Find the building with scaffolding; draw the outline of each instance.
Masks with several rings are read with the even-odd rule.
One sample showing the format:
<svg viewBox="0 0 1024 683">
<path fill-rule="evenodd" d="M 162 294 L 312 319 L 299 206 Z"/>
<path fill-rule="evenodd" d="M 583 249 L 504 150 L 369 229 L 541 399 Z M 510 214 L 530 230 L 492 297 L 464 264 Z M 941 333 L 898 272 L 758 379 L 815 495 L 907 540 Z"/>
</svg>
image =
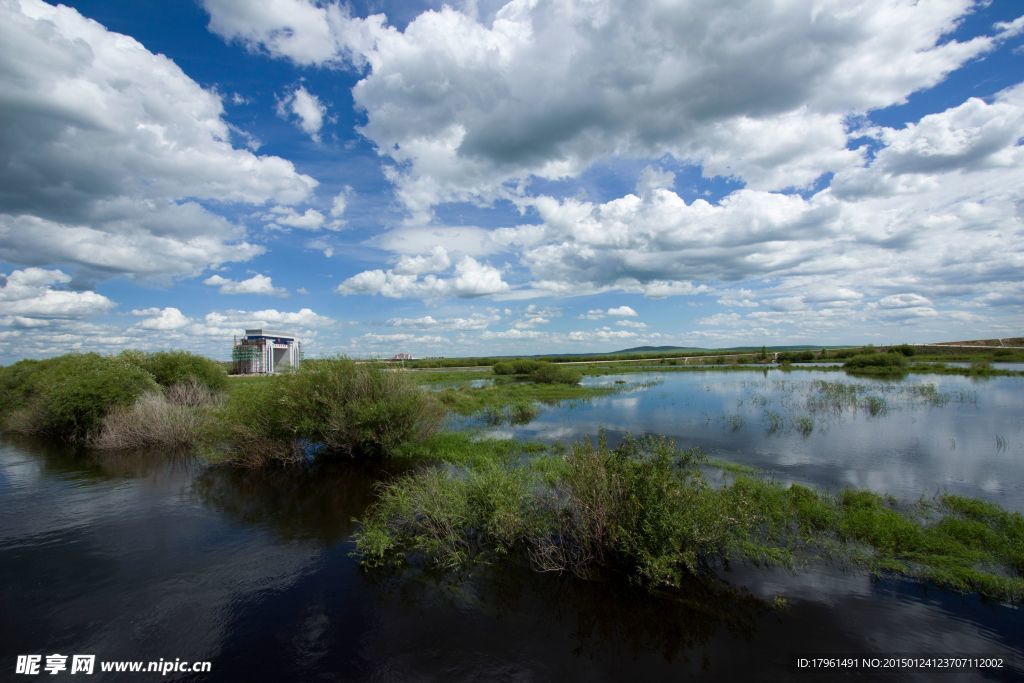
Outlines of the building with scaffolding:
<svg viewBox="0 0 1024 683">
<path fill-rule="evenodd" d="M 233 373 L 238 374 L 269 374 L 298 368 L 302 357 L 301 344 L 294 335 L 260 329 L 247 329 L 242 339 L 235 338 L 232 351 Z"/>
</svg>

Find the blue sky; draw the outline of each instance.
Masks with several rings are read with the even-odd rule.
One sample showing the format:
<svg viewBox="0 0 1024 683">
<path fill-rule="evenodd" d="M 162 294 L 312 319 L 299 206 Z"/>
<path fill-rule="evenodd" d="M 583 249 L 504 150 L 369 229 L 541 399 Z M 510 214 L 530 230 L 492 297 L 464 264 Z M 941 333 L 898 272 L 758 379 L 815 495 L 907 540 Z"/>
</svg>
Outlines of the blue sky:
<svg viewBox="0 0 1024 683">
<path fill-rule="evenodd" d="M 948 340 L 1021 335 L 1024 324 L 1024 9 L 1017 3 L 865 1 L 765 3 L 560 1 L 422 3 L 205 0 L 198 2 L 72 2 L 60 7 L 33 0 L 0 0 L 0 153 L 0 362 L 82 350 L 182 348 L 224 358 L 233 334 L 257 324 L 297 332 L 311 355 L 455 355 L 606 351 L 642 345 L 718 346 Z"/>
</svg>

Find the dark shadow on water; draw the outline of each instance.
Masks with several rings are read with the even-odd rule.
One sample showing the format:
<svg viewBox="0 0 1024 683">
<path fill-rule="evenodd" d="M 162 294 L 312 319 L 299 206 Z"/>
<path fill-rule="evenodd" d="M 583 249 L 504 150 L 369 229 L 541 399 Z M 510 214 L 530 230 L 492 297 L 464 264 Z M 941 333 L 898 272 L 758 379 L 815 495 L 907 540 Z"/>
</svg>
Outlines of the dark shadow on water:
<svg viewBox="0 0 1024 683">
<path fill-rule="evenodd" d="M 195 477 L 192 490 L 199 501 L 240 523 L 268 528 L 283 540 L 314 539 L 328 546 L 351 536 L 356 524 L 354 520 L 362 514 L 375 497 L 378 484 L 402 470 L 375 463 L 348 462 L 317 462 L 299 465 L 273 466 L 255 469 L 219 466 L 205 468 Z"/>
</svg>

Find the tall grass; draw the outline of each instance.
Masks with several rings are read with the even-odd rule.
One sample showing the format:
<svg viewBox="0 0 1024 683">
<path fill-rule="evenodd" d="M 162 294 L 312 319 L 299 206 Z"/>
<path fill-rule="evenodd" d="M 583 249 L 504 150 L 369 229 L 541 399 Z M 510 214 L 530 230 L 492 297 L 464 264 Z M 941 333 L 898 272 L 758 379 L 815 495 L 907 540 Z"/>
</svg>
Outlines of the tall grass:
<svg viewBox="0 0 1024 683">
<path fill-rule="evenodd" d="M 93 441 L 94 446 L 106 450 L 149 448 L 161 448 L 171 450 L 190 450 L 200 445 L 213 426 L 211 409 L 223 402 L 223 396 L 214 393 L 201 384 L 174 385 L 165 392 L 152 392 L 142 395 L 132 405 L 116 407 L 104 417 L 98 436 Z"/>
</svg>

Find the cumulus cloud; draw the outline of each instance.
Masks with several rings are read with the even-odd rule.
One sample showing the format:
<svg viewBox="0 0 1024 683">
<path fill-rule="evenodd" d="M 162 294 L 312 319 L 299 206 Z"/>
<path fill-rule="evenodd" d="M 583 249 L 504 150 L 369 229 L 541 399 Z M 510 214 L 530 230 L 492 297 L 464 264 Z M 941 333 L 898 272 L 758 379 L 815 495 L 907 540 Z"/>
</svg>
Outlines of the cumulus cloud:
<svg viewBox="0 0 1024 683">
<path fill-rule="evenodd" d="M 232 310 L 210 312 L 201 318 L 189 317 L 176 307 L 151 308 L 132 310 L 132 315 L 142 318 L 134 327 L 143 330 L 155 330 L 178 333 L 195 337 L 205 337 L 229 340 L 235 335 L 241 335 L 246 328 L 267 327 L 297 333 L 304 342 L 315 337 L 317 332 L 334 324 L 331 318 L 317 314 L 308 307 L 292 312 L 267 309 L 254 311 Z M 171 341 L 185 338 L 171 336 L 164 339 Z"/>
<path fill-rule="evenodd" d="M 388 320 L 386 324 L 390 327 L 422 330 L 439 328 L 446 331 L 466 331 L 486 329 L 489 325 L 500 320 L 502 316 L 491 313 L 474 313 L 467 316 L 438 318 L 428 315 L 415 318 L 393 318 Z"/>
<path fill-rule="evenodd" d="M 428 257 L 404 258 L 392 269 L 386 270 L 378 269 L 361 272 L 347 279 L 335 289 L 340 294 L 376 294 L 393 298 L 434 298 L 447 296 L 464 297 L 479 297 L 508 291 L 510 287 L 502 278 L 500 270 L 469 256 L 463 256 L 456 262 L 452 273 L 446 277 L 433 274 L 447 269 L 450 263 L 447 252 L 439 246 Z M 420 277 L 423 272 L 429 273 Z"/>
<path fill-rule="evenodd" d="M 32 319 L 61 318 L 79 318 L 108 311 L 116 305 L 110 299 L 93 291 L 72 291 L 56 288 L 71 282 L 70 276 L 59 270 L 50 270 L 39 268 L 29 268 L 15 271 L 3 277 L 4 281 L 0 288 L 0 316 L 12 316 L 9 322 L 27 327 L 33 326 Z"/>
<path fill-rule="evenodd" d="M 240 42 L 251 51 L 265 51 L 274 55 L 282 55 L 301 65 L 325 64 L 337 61 L 339 47 L 328 21 L 328 14 L 341 12 L 336 5 L 327 8 L 302 0 L 265 0 L 256 4 L 245 0 L 202 0 L 210 16 L 209 29 L 227 39 Z"/>
<path fill-rule="evenodd" d="M 568 336 L 569 341 L 578 342 L 591 342 L 595 341 L 602 342 L 632 339 L 636 339 L 639 335 L 634 331 L 614 329 L 606 326 L 593 330 L 578 330 L 570 332 Z"/>
<path fill-rule="evenodd" d="M 595 320 L 601 319 L 609 316 L 614 317 L 637 317 L 638 313 L 631 307 L 626 305 L 614 307 L 606 309 L 592 309 L 579 316 L 580 319 Z"/>
<path fill-rule="evenodd" d="M 171 330 L 179 330 L 194 323 L 176 307 L 167 307 L 162 309 L 152 308 L 131 311 L 134 315 L 145 318 L 137 326 L 143 329 L 166 331 Z"/>
<path fill-rule="evenodd" d="M 307 91 L 304 86 L 300 86 L 277 102 L 277 112 L 283 118 L 293 120 L 300 129 L 316 142 L 320 142 L 320 132 L 323 125 L 326 106 L 321 103 L 318 97 Z"/>
<path fill-rule="evenodd" d="M 284 229 L 292 228 L 302 230 L 315 231 L 324 227 L 326 218 L 320 211 L 310 208 L 300 213 L 291 207 L 281 206 L 274 206 L 261 217 L 271 228 Z"/>
<path fill-rule="evenodd" d="M 337 4 L 279 0 L 266 10 L 241 10 L 239 2 L 207 1 L 213 31 L 296 63 L 337 65 L 343 59 L 368 72 L 352 91 L 357 104 L 368 113 L 363 133 L 398 164 L 393 173 L 401 198 L 416 213 L 438 202 L 505 195 L 513 182 L 533 176 L 552 179 L 575 175 L 597 159 L 610 156 L 659 157 L 666 154 L 702 165 L 706 174 L 735 176 L 752 188 L 768 190 L 808 186 L 823 173 L 860 163 L 860 151 L 846 149 L 845 117 L 903 101 L 911 92 L 932 86 L 968 60 L 984 53 L 1018 29 L 1009 25 L 996 28 L 1003 33 L 958 42 L 947 37 L 972 6 L 966 0 L 913 4 L 897 0 L 848 2 L 841 12 L 820 12 L 812 1 L 777 4 L 742 2 L 708 8 L 700 4 L 669 5 L 653 2 L 507 2 L 488 23 L 451 7 L 421 13 L 402 30 L 387 25 L 383 16 L 352 17 Z"/>
<path fill-rule="evenodd" d="M 150 52 L 132 38 L 111 32 L 68 7 L 56 7 L 34 0 L 1 0 L 0 9 L 0 106 L 5 114 L 0 139 L 5 161 L 0 167 L 0 257 L 12 263 L 28 265 L 61 262 L 78 265 L 95 276 L 120 273 L 145 277 L 194 274 L 211 265 L 251 258 L 262 250 L 246 241 L 244 231 L 196 201 L 260 203 L 270 200 L 288 204 L 303 200 L 317 184 L 313 178 L 298 173 L 289 161 L 233 147 L 220 96 L 197 85 L 168 58 Z"/>
<path fill-rule="evenodd" d="M 247 279 L 238 281 L 223 277 L 215 274 L 204 280 L 202 284 L 218 287 L 221 294 L 257 294 L 275 296 L 287 296 L 287 289 L 275 287 L 270 276 L 257 274 Z"/>
</svg>

